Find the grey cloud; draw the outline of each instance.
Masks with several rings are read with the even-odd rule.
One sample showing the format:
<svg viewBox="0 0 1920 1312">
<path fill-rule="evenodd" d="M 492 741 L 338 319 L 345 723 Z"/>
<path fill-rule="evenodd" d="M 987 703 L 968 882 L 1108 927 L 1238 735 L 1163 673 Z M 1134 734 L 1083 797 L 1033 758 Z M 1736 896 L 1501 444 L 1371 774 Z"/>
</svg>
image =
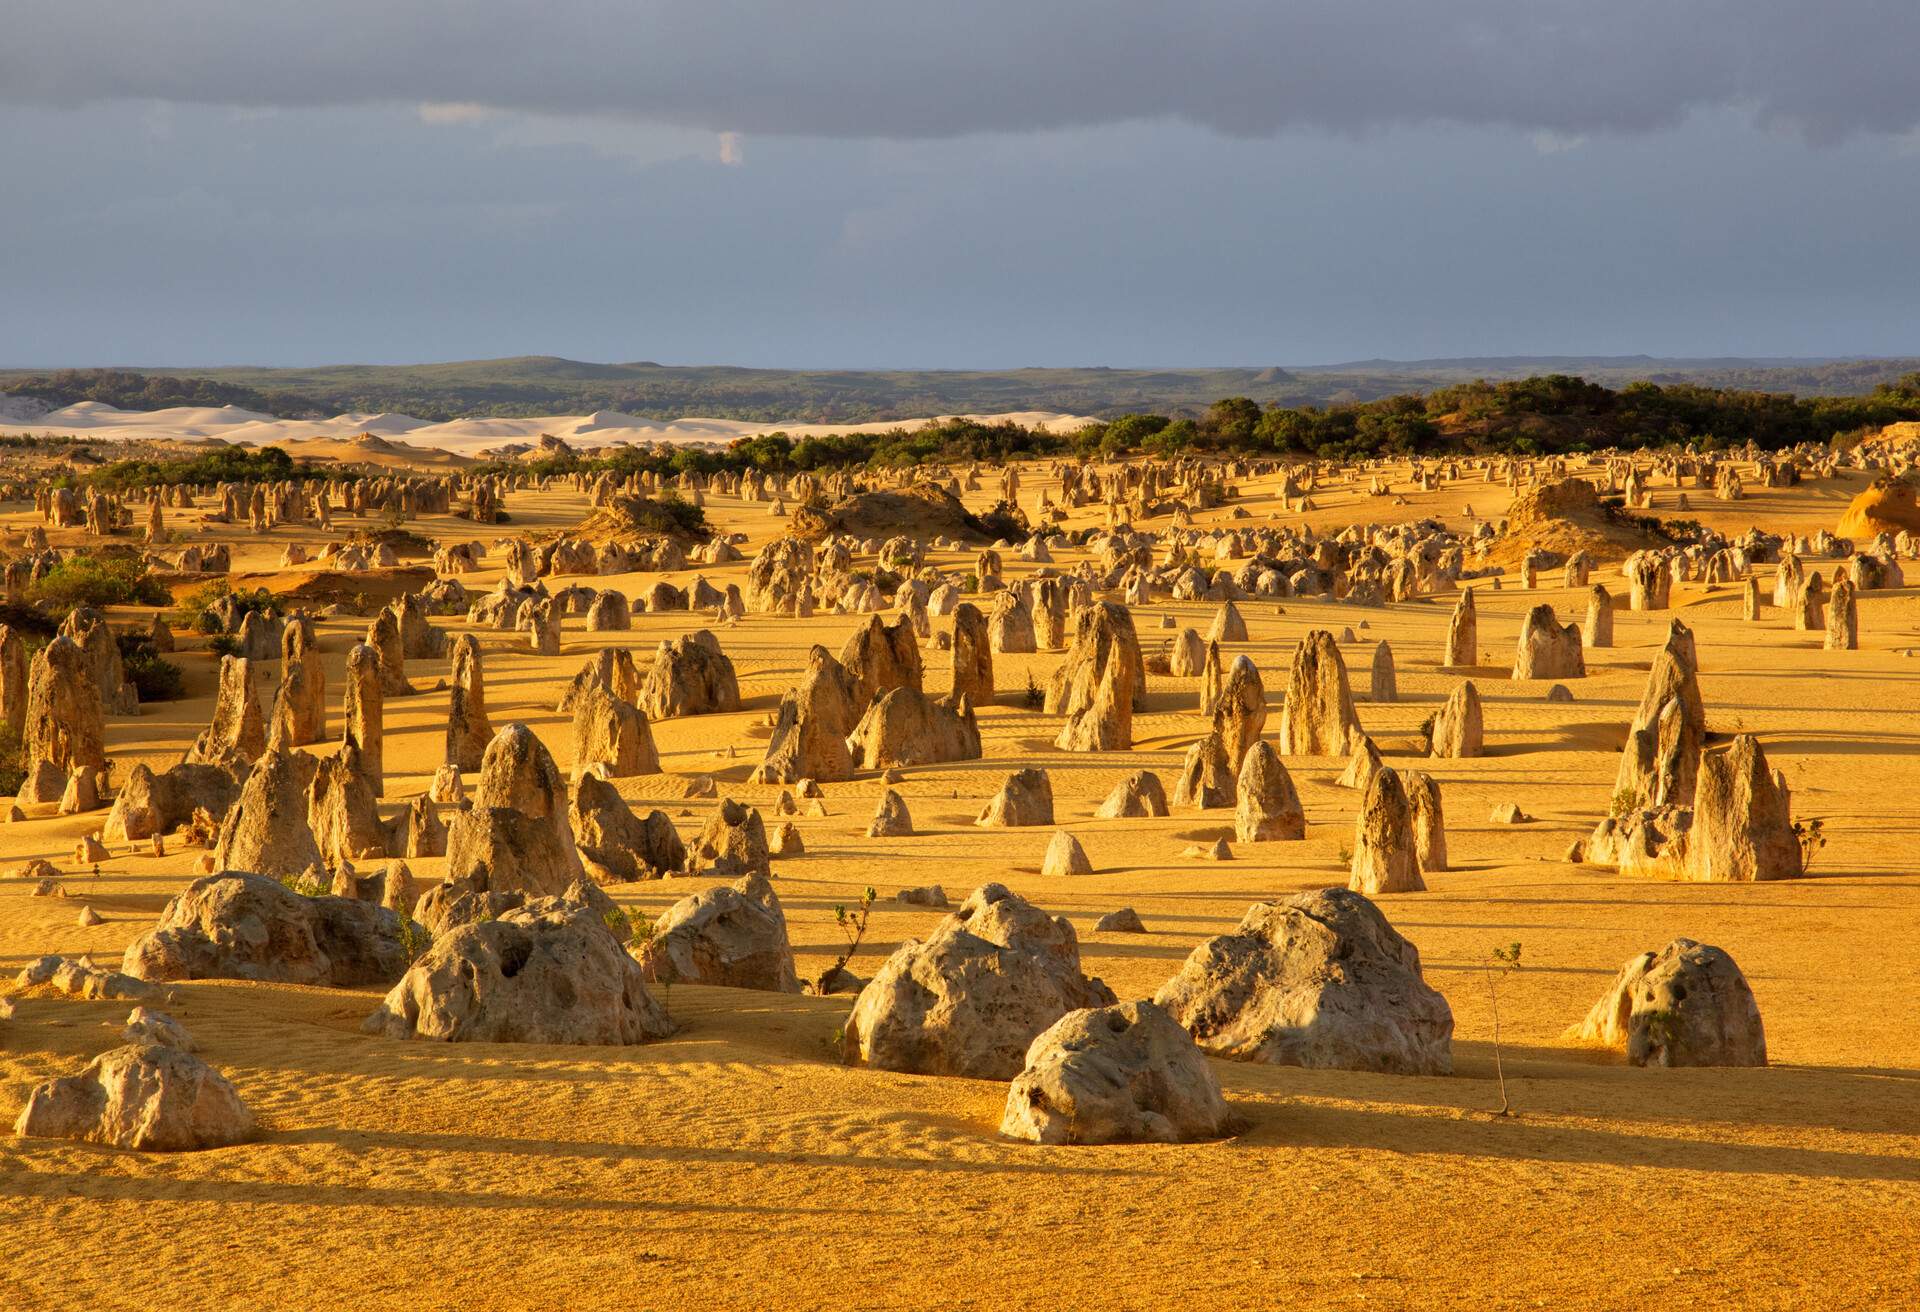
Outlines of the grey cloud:
<svg viewBox="0 0 1920 1312">
<path fill-rule="evenodd" d="M 1089 0 L 545 0 L 26 0 L 0 47 L 0 101 L 54 106 L 118 99 L 287 107 L 428 101 L 481 105 L 532 113 L 619 115 L 717 131 L 852 138 L 926 138 L 1175 118 L 1241 137 L 1301 126 L 1349 133 L 1406 123 L 1443 122 L 1577 134 L 1660 130 L 1704 109 L 1731 108 L 1820 139 L 1920 125 L 1920 86 L 1910 56 L 1920 45 L 1920 5 L 1910 0 Z"/>
</svg>

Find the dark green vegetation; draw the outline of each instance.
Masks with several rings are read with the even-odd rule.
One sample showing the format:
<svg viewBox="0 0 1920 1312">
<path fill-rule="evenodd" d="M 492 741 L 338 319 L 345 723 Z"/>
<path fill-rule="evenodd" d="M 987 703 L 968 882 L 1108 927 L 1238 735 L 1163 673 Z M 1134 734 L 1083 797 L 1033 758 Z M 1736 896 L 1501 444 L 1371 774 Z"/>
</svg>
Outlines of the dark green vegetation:
<svg viewBox="0 0 1920 1312">
<path fill-rule="evenodd" d="M 277 598 L 263 588 L 236 590 L 225 579 L 216 579 L 195 590 L 184 599 L 177 614 L 178 623 L 199 633 L 212 635 L 223 633 L 224 626 L 213 610 L 216 603 L 228 598 L 243 612 L 253 611 L 271 619 L 281 613 L 281 606 Z"/>
<path fill-rule="evenodd" d="M 182 484 L 205 485 L 227 482 L 262 482 L 343 477 L 338 469 L 295 460 L 279 447 L 227 447 L 191 457 L 164 460 L 136 459 L 116 461 L 81 477 L 80 482 L 107 490 L 120 490 Z"/>
<path fill-rule="evenodd" d="M 0 374 L 0 393 L 33 398 L 55 408 L 88 401 L 103 403 L 125 410 L 145 411 L 177 407 L 215 408 L 228 405 L 288 417 L 300 417 L 314 412 L 314 400 L 305 396 L 216 381 L 208 377 L 171 374 L 163 372 L 144 373 L 113 369 L 101 369 L 32 374 L 11 371 Z"/>
<path fill-rule="evenodd" d="M 164 605 L 171 601 L 170 595 L 148 572 L 144 562 L 138 555 L 99 555 L 79 553 L 65 556 L 28 589 L 31 601 L 58 614 L 82 606 L 100 607 L 125 604 Z"/>
<path fill-rule="evenodd" d="M 549 457 L 526 466 L 498 465 L 493 469 L 529 468 L 542 476 L 585 471 L 676 473 L 755 469 L 778 472 L 1032 457 L 1156 455 L 1209 452 L 1350 459 L 1376 454 L 1496 453 L 1530 455 L 1677 445 L 1708 449 L 1752 441 L 1771 451 L 1802 442 L 1832 442 L 1897 421 L 1920 420 L 1920 372 L 1859 397 L 1811 397 L 1637 382 L 1617 391 L 1573 377 L 1551 376 L 1500 383 L 1474 382 L 1437 391 L 1334 406 L 1263 407 L 1245 396 L 1216 401 L 1195 418 L 1136 413 L 1093 423 L 1071 434 L 1052 434 L 1005 421 L 990 424 L 956 419 L 874 433 L 792 438 L 780 432 L 743 440 L 724 450 L 622 448 L 603 455 Z"/>
<path fill-rule="evenodd" d="M 132 682 L 142 704 L 178 699 L 182 690 L 182 674 L 180 668 L 160 655 L 150 636 L 144 633 L 120 633 L 116 639 L 127 679 Z"/>
<path fill-rule="evenodd" d="M 1430 392 L 1481 379 L 1500 384 L 1535 375 L 1576 375 L 1615 389 L 1636 381 L 1831 396 L 1862 394 L 1920 367 L 1920 360 L 1664 360 L 1651 357 L 1560 357 L 1358 362 L 1333 366 L 1199 369 L 1032 369 L 997 371 L 805 371 L 652 364 L 593 364 L 546 356 L 422 365 L 127 371 L 0 372 L 0 390 L 60 405 L 91 399 L 130 409 L 229 404 L 288 417 L 356 411 L 398 411 L 432 422 L 466 416 L 519 416 L 616 410 L 658 420 L 693 415 L 767 422 L 862 423 L 940 414 L 1046 410 L 1111 418 L 1131 412 L 1158 412 L 1195 417 L 1222 396 L 1244 396 L 1264 407 L 1341 406 L 1403 394 Z"/>
<path fill-rule="evenodd" d="M 583 527 L 591 531 L 606 531 L 620 537 L 664 535 L 678 537 L 690 541 L 704 540 L 710 533 L 705 511 L 671 490 L 659 497 L 621 496 L 590 516 Z M 597 468 L 610 466 L 590 466 L 578 461 L 562 462 L 568 468 Z"/>
</svg>

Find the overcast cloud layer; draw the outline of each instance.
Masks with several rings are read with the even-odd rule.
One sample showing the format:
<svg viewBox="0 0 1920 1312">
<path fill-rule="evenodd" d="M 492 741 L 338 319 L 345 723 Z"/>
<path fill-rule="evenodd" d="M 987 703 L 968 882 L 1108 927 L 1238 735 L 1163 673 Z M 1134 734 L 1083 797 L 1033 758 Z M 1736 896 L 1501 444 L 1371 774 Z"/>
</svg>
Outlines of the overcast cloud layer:
<svg viewBox="0 0 1920 1312">
<path fill-rule="evenodd" d="M 1170 116 L 1236 135 L 1295 127 L 1343 129 L 1434 121 L 1583 133 L 1670 127 L 1696 108 L 1735 107 L 1823 138 L 1858 130 L 1900 133 L 1920 123 L 1920 85 L 1912 66 L 1920 41 L 1920 5 L 1911 0 L 951 0 L 822 0 L 20 0 L 0 44 L 0 99 L 57 106 L 118 97 L 262 107 L 349 105 L 416 99 L 555 113 L 621 113 L 716 130 L 863 138 L 1045 129 Z"/>
<path fill-rule="evenodd" d="M 414 361 L 541 352 L 599 359 L 856 368 L 1317 363 L 1351 358 L 1523 354 L 1827 355 L 1920 353 L 1920 77 L 1920 3 L 1696 0 L 1570 4 L 1557 0 L 1055 0 L 879 3 L 370 0 L 16 0 L 0 32 L 0 366 Z"/>
</svg>

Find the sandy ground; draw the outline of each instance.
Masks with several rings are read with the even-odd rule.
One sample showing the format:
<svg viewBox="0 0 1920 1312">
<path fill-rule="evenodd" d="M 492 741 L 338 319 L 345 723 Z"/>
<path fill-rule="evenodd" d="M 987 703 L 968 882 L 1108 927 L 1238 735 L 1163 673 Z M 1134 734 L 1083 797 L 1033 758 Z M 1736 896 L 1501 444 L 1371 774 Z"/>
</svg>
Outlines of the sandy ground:
<svg viewBox="0 0 1920 1312">
<path fill-rule="evenodd" d="M 1920 881 L 1913 868 L 1920 809 L 1920 590 L 1865 594 L 1859 652 L 1830 654 L 1775 613 L 1743 624 L 1736 590 L 1678 586 L 1674 610 L 1696 629 L 1711 727 L 1755 732 L 1792 784 L 1797 814 L 1824 818 L 1831 841 L 1806 881 L 1753 886 L 1636 882 L 1562 857 L 1607 808 L 1618 751 L 1667 616 L 1619 615 L 1616 648 L 1593 653 L 1570 706 L 1505 677 L 1522 614 L 1543 598 L 1577 619 L 1585 600 L 1558 589 L 1479 591 L 1489 754 L 1423 765 L 1443 784 L 1453 865 L 1422 893 L 1380 899 L 1456 1013 L 1456 1076 L 1426 1079 L 1214 1063 L 1245 1133 L 1205 1145 L 1041 1148 L 998 1138 L 1004 1085 L 844 1068 L 831 1042 L 852 1001 L 676 986 L 667 998 L 682 1034 L 632 1050 L 395 1042 L 359 1034 L 376 992 L 206 982 L 179 986 L 173 1008 L 264 1121 L 259 1143 L 171 1157 L 0 1138 L 0 1312 L 102 1303 L 149 1308 L 743 1308 L 1554 1307 L 1901 1308 L 1920 1298 Z M 1150 995 L 1199 940 L 1231 928 L 1252 901 L 1341 882 L 1357 796 L 1333 785 L 1340 761 L 1290 759 L 1312 825 L 1306 842 L 1239 846 L 1227 864 L 1187 860 L 1182 848 L 1231 826 L 1227 810 L 1118 822 L 1090 818 L 1115 779 L 1142 766 L 1170 781 L 1201 724 L 1194 681 L 1155 677 L 1132 753 L 1068 755 L 1050 747 L 1058 721 L 1020 705 L 1061 656 L 997 657 L 1000 704 L 982 709 L 986 760 L 905 772 L 918 837 L 865 840 L 878 782 L 826 785 L 828 817 L 799 819 L 808 853 L 776 867 L 802 976 L 822 970 L 839 944 L 832 910 L 872 883 L 882 897 L 857 973 L 942 914 L 889 902 L 897 888 L 939 881 L 954 898 L 996 879 L 1075 920 L 1087 964 L 1124 998 Z M 1731 951 L 1756 991 L 1775 1064 L 1760 1070 L 1642 1070 L 1562 1041 L 1625 959 L 1683 933 Z M 1359 631 L 1343 649 L 1359 693 L 1374 641 L 1394 645 L 1402 700 L 1359 710 L 1391 763 L 1406 763 L 1417 728 L 1458 679 L 1436 668 L 1451 597 L 1372 609 L 1314 602 L 1246 603 L 1251 654 L 1276 694 L 1293 644 L 1313 626 Z M 633 799 L 675 797 L 680 776 L 712 771 L 731 794 L 766 804 L 777 790 L 745 784 L 772 710 L 814 641 L 837 648 L 856 620 L 753 617 L 720 633 L 743 678 L 743 711 L 655 724 L 667 775 L 620 782 Z M 188 879 L 193 850 L 119 857 L 60 899 L 31 899 L 27 882 L 0 879 L 0 973 L 49 950 L 113 959 Z M 485 633 L 491 717 L 528 721 L 567 765 L 571 731 L 551 709 L 563 684 L 604 638 L 644 652 L 687 628 L 686 617 L 639 615 L 631 635 L 586 635 L 569 619 L 563 656 L 543 660 Z M 31 997 L 0 1030 L 0 1112 L 11 1118 L 30 1086 L 113 1045 L 127 1005 Z M 1048 830 L 976 830 L 969 822 L 1008 771 L 1035 762 L 1052 770 L 1058 821 L 1084 841 L 1095 875 L 1039 878 Z M 423 787 L 442 750 L 445 670 L 409 664 L 421 694 L 388 702 L 388 814 Z M 212 667 L 196 641 L 182 643 L 192 697 L 108 723 L 118 767 L 174 759 L 211 714 Z M 1862 477 L 1721 502 L 1695 494 L 1693 515 L 1728 530 L 1830 527 Z M 1467 482 L 1392 504 L 1336 488 L 1317 492 L 1316 527 L 1504 507 L 1505 488 Z M 64 869 L 97 816 L 0 825 L 0 866 L 46 855 Z M 1498 1118 L 1486 954 L 1519 940 L 1526 969 L 1501 983 L 1499 1017 L 1517 1117 Z M 558 491 L 514 496 L 512 532 L 577 523 L 583 499 Z M 365 620 L 322 623 L 335 731 L 346 651 Z M 222 525 L 241 569 L 267 569 L 299 529 L 259 539 Z M 714 497 L 711 517 L 762 542 L 782 526 L 760 507 Z M 1145 647 L 1159 645 L 1161 615 L 1204 629 L 1211 607 L 1163 603 L 1135 612 Z M 609 890 L 651 913 L 711 880 L 676 879 Z M 1148 935 L 1097 935 L 1093 920 L 1119 905 L 1137 908 Z M 421 531 L 450 539 L 477 536 L 465 521 L 429 519 Z M 690 837 L 707 804 L 662 802 Z M 1518 827 L 1488 822 L 1505 800 L 1538 818 Z M 948 656 L 928 651 L 928 690 L 946 687 Z M 1260 484 L 1244 500 L 1257 520 L 1278 507 Z M 76 927 L 83 900 L 107 923 Z"/>
</svg>

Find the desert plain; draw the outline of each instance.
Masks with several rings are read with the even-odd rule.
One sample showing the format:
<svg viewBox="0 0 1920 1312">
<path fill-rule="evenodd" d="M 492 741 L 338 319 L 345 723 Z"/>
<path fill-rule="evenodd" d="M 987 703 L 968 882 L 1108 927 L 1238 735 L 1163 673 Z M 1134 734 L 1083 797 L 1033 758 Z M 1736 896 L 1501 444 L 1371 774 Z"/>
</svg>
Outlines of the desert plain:
<svg viewBox="0 0 1920 1312">
<path fill-rule="evenodd" d="M 1605 480 L 1605 463 L 1485 460 L 1317 469 L 1307 506 L 1282 489 L 1298 471 L 1243 462 L 1228 496 L 1139 519 L 1158 563 L 1172 536 L 1435 522 L 1494 526 L 1471 576 L 1399 601 L 1238 595 L 1273 737 L 1290 661 L 1317 629 L 1336 635 L 1361 724 L 1389 768 L 1424 770 L 1440 786 L 1450 859 L 1376 902 L 1452 1015 L 1451 1075 L 1410 1075 L 1206 1058 L 1232 1116 L 1230 1132 L 1200 1142 L 1043 1145 L 1001 1135 L 1006 1081 L 879 1069 L 843 1059 L 854 996 L 674 983 L 648 985 L 675 1031 L 627 1046 L 396 1039 L 362 1031 L 388 985 L 339 988 L 240 979 L 175 979 L 152 1002 L 190 1030 L 258 1122 L 247 1141 L 210 1149 L 149 1153 L 70 1138 L 0 1137 L 0 1310 L 111 1304 L 146 1308 L 1905 1308 L 1920 1300 L 1920 587 L 1865 587 L 1858 593 L 1858 649 L 1831 649 L 1772 603 L 1774 562 L 1754 563 L 1762 610 L 1743 618 L 1742 582 L 1681 579 L 1662 610 L 1629 610 L 1625 547 L 1600 533 L 1585 543 L 1615 600 L 1613 645 L 1584 651 L 1584 677 L 1510 677 L 1523 618 L 1541 602 L 1577 624 L 1589 603 L 1558 566 L 1521 586 L 1522 524 L 1497 532 L 1516 498 L 1559 478 Z M 483 650 L 493 728 L 524 723 L 570 778 L 574 717 L 555 709 L 583 664 L 624 647 L 643 671 L 662 642 L 709 629 L 733 663 L 738 711 L 653 718 L 660 772 L 613 778 L 635 811 L 659 808 L 690 845 L 723 797 L 793 825 L 805 850 L 771 860 L 798 980 L 813 981 L 845 948 L 836 908 L 856 910 L 867 887 L 877 895 L 850 972 L 868 981 L 903 943 L 927 937 L 951 910 L 896 901 L 900 890 L 939 884 L 956 908 L 977 886 L 999 883 L 1073 924 L 1084 972 L 1125 1000 L 1152 998 L 1204 940 L 1231 931 L 1251 905 L 1348 883 L 1361 792 L 1339 784 L 1346 756 L 1286 756 L 1307 826 L 1299 841 L 1239 842 L 1232 807 L 1174 806 L 1166 816 L 1097 819 L 1114 786 L 1141 769 L 1170 792 L 1208 721 L 1198 677 L 1172 675 L 1155 658 L 1182 628 L 1206 633 L 1223 604 L 1158 588 L 1128 606 L 1149 671 L 1126 750 L 1062 750 L 1062 715 L 1031 705 L 1065 650 L 994 653 L 995 694 L 975 706 L 981 755 L 821 783 L 818 808 L 775 809 L 788 784 L 754 782 L 780 703 L 806 674 L 809 647 L 834 653 L 871 617 L 822 605 L 810 615 L 634 610 L 627 631 L 589 631 L 575 613 L 542 655 L 523 633 L 438 613 L 429 622 Z M 1800 878 L 1744 883 L 1629 874 L 1571 855 L 1612 806 L 1630 723 L 1673 619 L 1691 629 L 1712 750 L 1750 734 L 1825 840 Z M 106 860 L 80 863 L 75 850 L 108 815 L 42 805 L 0 825 L 0 981 L 53 953 L 113 967 L 199 874 L 210 848 L 181 836 L 107 844 Z M 430 549 L 400 550 L 400 568 L 282 565 L 290 546 L 316 557 L 379 518 L 334 510 L 334 529 L 213 518 L 214 489 L 163 511 L 172 545 L 226 546 L 234 588 L 264 588 L 311 612 L 328 694 L 322 758 L 340 750 L 348 654 L 367 635 L 371 603 L 432 581 Z M 1569 1035 L 1635 956 L 1684 937 L 1722 949 L 1750 984 L 1768 1064 L 1748 1067 L 1630 1065 L 1623 1053 Z M 1741 496 L 1649 477 L 1650 509 L 1732 538 L 1831 534 L 1876 473 L 1807 461 L 1798 483 L 1765 487 L 1751 459 Z M 118 1045 L 130 1003 L 17 985 L 0 1025 L 0 1114 Z M 487 546 L 460 582 L 477 599 L 505 576 L 508 542 L 577 533 L 595 511 L 588 479 L 511 479 L 497 525 L 431 512 L 405 519 L 425 542 Z M 183 696 L 105 716 L 112 780 L 176 764 L 213 719 L 221 658 L 207 636 L 175 622 Z M 385 698 L 383 818 L 428 791 L 445 759 L 448 661 L 410 658 L 412 692 Z M 738 559 L 669 570 L 550 575 L 540 580 L 642 596 L 658 581 L 746 587 L 754 556 L 794 527 L 736 488 L 702 489 L 709 535 L 731 536 Z M 1092 561 L 1110 506 L 1067 504 L 1050 461 L 1018 465 L 1021 508 L 1047 493 L 1060 509 L 1047 563 L 1024 559 L 1017 541 L 998 549 L 1010 587 Z M 1478 687 L 1485 749 L 1431 759 L 1421 726 L 1469 678 Z M 636 924 L 726 880 L 700 869 L 602 886 Z M 1048 772 L 1053 824 L 982 827 L 974 822 L 1012 771 Z M 922 568 L 974 581 L 986 539 L 926 541 Z M 1478 611 L 1477 662 L 1446 662 L 1450 616 L 1470 586 Z M 1083 846 L 1091 873 L 1042 874 L 1048 842 L 1064 829 Z M 115 630 L 168 616 L 202 579 L 170 576 L 175 606 L 115 606 Z M 981 466 L 959 497 L 976 514 L 1000 500 L 1004 468 Z M 868 837 L 884 788 L 910 810 L 913 834 Z M 945 695 L 954 651 L 920 641 L 928 695 Z M 48 526 L 30 500 L 0 505 L 0 534 Z M 1392 647 L 1397 694 L 1370 697 L 1377 644 Z M 85 527 L 47 528 L 54 549 L 98 546 Z M 1103 915 L 1132 908 L 1144 933 L 1096 931 Z M 409 857 L 423 889 L 447 874 L 445 857 Z M 15 873 L 37 860 L 58 871 L 51 896 Z M 280 663 L 254 662 L 262 705 L 272 704 Z M 138 543 L 144 493 L 128 494 Z"/>
</svg>

